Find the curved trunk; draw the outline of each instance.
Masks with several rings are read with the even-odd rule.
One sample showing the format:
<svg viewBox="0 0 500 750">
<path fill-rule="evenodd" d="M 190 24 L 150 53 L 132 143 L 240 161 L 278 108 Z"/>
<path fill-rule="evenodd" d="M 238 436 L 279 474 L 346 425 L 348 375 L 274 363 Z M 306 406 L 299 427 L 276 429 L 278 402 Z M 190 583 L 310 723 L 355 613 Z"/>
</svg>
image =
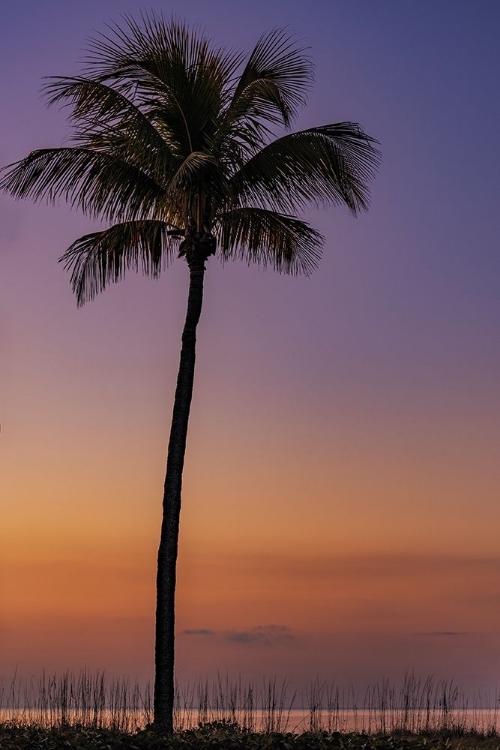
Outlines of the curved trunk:
<svg viewBox="0 0 500 750">
<path fill-rule="evenodd" d="M 190 274 L 190 281 L 187 312 L 182 337 L 182 344 L 168 450 L 166 476 L 164 488 L 162 525 L 158 557 L 155 660 L 154 713 L 154 725 L 160 732 L 173 733 L 174 681 L 174 639 L 175 615 L 174 611 L 179 522 L 180 513 L 182 478 L 188 424 L 194 377 L 196 340 L 196 329 L 201 313 L 206 254 L 195 247 L 187 256 Z"/>
</svg>

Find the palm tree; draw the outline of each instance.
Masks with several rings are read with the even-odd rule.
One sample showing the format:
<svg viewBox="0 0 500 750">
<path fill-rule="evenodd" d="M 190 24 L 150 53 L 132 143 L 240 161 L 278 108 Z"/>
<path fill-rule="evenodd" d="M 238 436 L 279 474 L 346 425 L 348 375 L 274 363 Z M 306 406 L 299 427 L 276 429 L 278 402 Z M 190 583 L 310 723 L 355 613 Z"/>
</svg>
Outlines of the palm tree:
<svg viewBox="0 0 500 750">
<path fill-rule="evenodd" d="M 368 206 L 367 182 L 374 175 L 380 157 L 373 140 L 356 124 L 348 121 L 275 136 L 278 128 L 288 129 L 300 106 L 304 105 L 312 74 L 311 61 L 284 30 L 275 30 L 261 37 L 249 57 L 214 46 L 203 34 L 192 32 L 186 25 L 146 13 L 138 23 L 129 17 L 90 42 L 86 64 L 80 76 L 51 78 L 43 88 L 48 103 L 69 105 L 73 136 L 67 147 L 36 150 L 3 170 L 0 186 L 17 198 L 47 199 L 53 203 L 61 197 L 90 216 L 111 223 L 110 227 L 78 238 L 61 257 L 80 306 L 132 268 L 156 277 L 177 255 L 188 264 L 189 291 L 168 450 L 157 578 L 154 726 L 165 733 L 173 732 L 174 672 L 174 601 L 182 477 L 195 365 L 196 330 L 201 311 L 206 262 L 212 254 L 222 260 L 238 258 L 290 274 L 310 274 L 318 263 L 323 237 L 294 213 L 311 204 L 345 204 L 354 215 Z"/>
</svg>

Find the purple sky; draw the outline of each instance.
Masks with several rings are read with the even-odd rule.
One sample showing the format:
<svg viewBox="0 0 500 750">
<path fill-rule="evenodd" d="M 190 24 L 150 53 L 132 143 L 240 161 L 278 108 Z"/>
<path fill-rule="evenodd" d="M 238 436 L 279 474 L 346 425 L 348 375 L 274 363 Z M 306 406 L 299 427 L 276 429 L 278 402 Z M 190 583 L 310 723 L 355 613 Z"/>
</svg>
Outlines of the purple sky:
<svg viewBox="0 0 500 750">
<path fill-rule="evenodd" d="M 188 454 L 183 520 L 180 628 L 228 633 L 279 624 L 297 636 L 258 656 L 279 674 L 293 661 L 296 680 L 313 679 L 323 665 L 346 681 L 401 676 L 407 667 L 454 676 L 472 690 L 498 686 L 499 598 L 498 510 L 500 414 L 499 382 L 500 258 L 498 238 L 500 5 L 496 0 L 388 1 L 233 2 L 174 1 L 147 5 L 202 27 L 219 43 L 249 50 L 263 31 L 286 25 L 311 46 L 317 81 L 294 129 L 344 120 L 356 121 L 381 142 L 383 165 L 373 185 L 371 211 L 355 220 L 344 210 L 311 211 L 307 218 L 327 237 L 321 266 L 311 279 L 293 279 L 241 265 L 209 263 Z M 16 591 L 34 585 L 32 570 L 48 565 L 38 584 L 42 599 L 65 612 L 65 587 L 53 570 L 102 554 L 101 578 L 117 598 L 109 612 L 92 603 L 92 577 L 86 569 L 89 646 L 77 653 L 87 664 L 105 667 L 110 645 L 101 632 L 135 621 L 140 657 L 123 668 L 146 675 L 151 660 L 152 580 L 164 460 L 186 294 L 186 269 L 178 262 L 157 283 L 133 275 L 78 311 L 66 275 L 56 260 L 73 240 L 95 225 L 68 208 L 20 203 L 0 194 L 0 484 L 4 583 L 17 580 Z M 36 148 L 61 145 L 67 131 L 63 113 L 45 108 L 38 95 L 42 76 L 76 73 L 86 39 L 123 13 L 137 14 L 141 5 L 125 0 L 75 2 L 18 0 L 3 7 L 0 35 L 1 164 L 12 162 Z M 6 593 L 2 600 L 7 669 L 61 668 L 75 651 L 70 641 L 58 650 L 49 604 L 44 615 Z M 231 610 L 232 585 L 217 568 L 204 585 L 215 602 L 219 581 L 226 592 L 213 612 L 206 601 L 197 608 L 199 560 L 232 565 L 250 580 L 248 560 L 261 561 L 261 581 Z M 278 593 L 294 585 L 276 561 L 281 554 L 291 572 L 300 563 L 321 586 L 297 611 L 265 586 L 274 579 Z M 134 611 L 127 593 L 130 570 L 107 573 L 106 549 L 132 550 L 137 542 L 144 579 L 133 585 L 146 592 Z M 200 661 L 204 670 L 253 668 L 252 643 L 226 643 L 221 635 L 213 653 Z M 180 636 L 180 670 L 194 676 L 196 668 Z M 34 641 L 27 620 L 41 631 L 36 617 L 45 618 L 46 641 Z M 460 648 L 452 637 L 432 639 L 438 633 L 459 633 Z M 344 599 L 334 569 L 350 591 Z M 429 560 L 435 560 L 436 578 L 429 577 Z M 117 651 L 110 664 L 124 663 Z M 69 614 L 65 632 L 76 626 Z"/>
</svg>

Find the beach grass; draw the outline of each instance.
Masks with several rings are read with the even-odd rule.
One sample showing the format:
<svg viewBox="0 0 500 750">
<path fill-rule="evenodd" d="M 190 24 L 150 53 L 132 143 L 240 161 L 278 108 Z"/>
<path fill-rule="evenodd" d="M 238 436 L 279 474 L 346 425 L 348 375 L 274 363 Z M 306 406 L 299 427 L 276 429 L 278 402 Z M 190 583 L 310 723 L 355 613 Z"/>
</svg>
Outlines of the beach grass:
<svg viewBox="0 0 500 750">
<path fill-rule="evenodd" d="M 234 750 L 320 750 L 328 748 L 415 750 L 434 748 L 457 750 L 500 750 L 500 708 L 497 696 L 484 696 L 469 700 L 454 682 L 430 678 L 422 679 L 409 672 L 398 688 L 383 680 L 359 694 L 351 687 L 343 689 L 332 683 L 314 682 L 302 692 L 292 690 L 288 681 L 264 680 L 259 684 L 230 681 L 228 677 L 177 686 L 174 737 L 162 738 L 153 730 L 152 694 L 149 686 L 125 679 L 110 679 L 104 672 L 92 673 L 82 671 L 77 674 L 48 675 L 27 679 L 16 676 L 7 683 L 0 683 L 0 750 L 58 750 L 65 747 L 80 750 L 91 747 L 113 750 L 120 748 L 153 749 L 170 746 L 175 750 L 230 748 Z"/>
</svg>

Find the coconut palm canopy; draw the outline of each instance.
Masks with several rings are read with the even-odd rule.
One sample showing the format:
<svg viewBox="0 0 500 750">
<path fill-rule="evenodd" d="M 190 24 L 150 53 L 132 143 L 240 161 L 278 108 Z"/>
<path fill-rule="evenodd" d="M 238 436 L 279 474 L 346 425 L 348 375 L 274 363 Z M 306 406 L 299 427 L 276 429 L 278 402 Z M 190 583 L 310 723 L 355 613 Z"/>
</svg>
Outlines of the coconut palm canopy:
<svg viewBox="0 0 500 750">
<path fill-rule="evenodd" d="M 345 204 L 354 214 L 368 206 L 367 182 L 372 176 L 380 158 L 372 140 L 356 123 L 341 122 L 274 137 L 277 127 L 288 128 L 305 100 L 312 78 L 312 65 L 307 55 L 283 29 L 263 35 L 249 57 L 214 46 L 204 35 L 191 32 L 186 25 L 145 14 L 140 24 L 127 16 L 125 27 L 112 26 L 89 44 L 86 65 L 80 76 L 50 78 L 43 88 L 47 103 L 67 105 L 73 133 L 66 147 L 36 150 L 4 171 L 0 185 L 16 197 L 47 198 L 51 203 L 62 197 L 91 217 L 114 223 L 110 228 L 78 238 L 60 258 L 71 272 L 71 282 L 80 305 L 132 268 L 157 277 L 178 252 L 182 255 L 191 236 L 203 233 L 220 260 L 238 258 L 294 274 L 310 274 L 319 261 L 323 237 L 293 213 L 311 204 Z"/>
</svg>

